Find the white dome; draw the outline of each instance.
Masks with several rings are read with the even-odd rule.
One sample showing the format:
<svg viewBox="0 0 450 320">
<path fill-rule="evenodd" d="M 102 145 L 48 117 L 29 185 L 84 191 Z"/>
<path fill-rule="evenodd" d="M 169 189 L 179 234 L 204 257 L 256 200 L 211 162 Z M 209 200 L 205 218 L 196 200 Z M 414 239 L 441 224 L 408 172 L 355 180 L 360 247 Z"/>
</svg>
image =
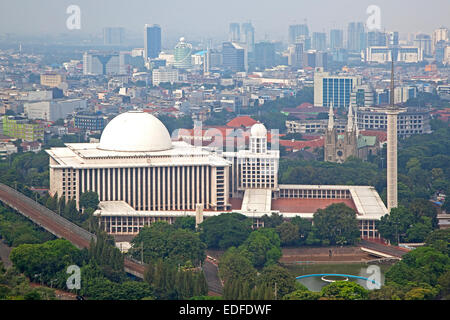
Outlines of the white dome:
<svg viewBox="0 0 450 320">
<path fill-rule="evenodd" d="M 152 115 L 141 111 L 129 111 L 119 115 L 110 121 L 103 131 L 98 148 L 103 150 L 140 152 L 159 151 L 167 150 L 172 148 L 171 138 L 167 129 L 161 121 Z"/>
<path fill-rule="evenodd" d="M 251 136 L 254 137 L 266 137 L 267 135 L 267 131 L 266 127 L 263 124 L 259 123 L 255 123 L 251 128 Z"/>
</svg>

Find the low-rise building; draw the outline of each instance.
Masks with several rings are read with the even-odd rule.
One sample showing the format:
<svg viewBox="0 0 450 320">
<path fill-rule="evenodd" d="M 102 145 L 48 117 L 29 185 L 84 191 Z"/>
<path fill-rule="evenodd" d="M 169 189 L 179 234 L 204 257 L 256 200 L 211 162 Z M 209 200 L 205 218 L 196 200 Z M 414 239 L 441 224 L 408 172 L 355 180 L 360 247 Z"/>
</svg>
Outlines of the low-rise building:
<svg viewBox="0 0 450 320">
<path fill-rule="evenodd" d="M 3 134 L 10 137 L 27 141 L 35 141 L 44 139 L 44 129 L 41 124 L 33 123 L 29 120 L 25 118 L 16 116 L 3 116 L 2 122 L 3 126 Z"/>
</svg>

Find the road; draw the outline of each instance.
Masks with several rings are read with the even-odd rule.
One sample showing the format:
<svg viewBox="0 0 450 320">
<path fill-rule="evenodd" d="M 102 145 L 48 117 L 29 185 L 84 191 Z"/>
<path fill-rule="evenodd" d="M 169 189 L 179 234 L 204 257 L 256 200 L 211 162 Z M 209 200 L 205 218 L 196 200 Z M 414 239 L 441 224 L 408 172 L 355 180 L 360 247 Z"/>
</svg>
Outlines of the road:
<svg viewBox="0 0 450 320">
<path fill-rule="evenodd" d="M 3 184 L 0 184 L 0 201 L 11 207 L 43 228 L 58 237 L 66 239 L 79 248 L 89 248 L 91 239 L 96 239 L 96 236 L 73 223 L 17 191 Z M 139 264 L 126 258 L 124 262 L 125 271 L 139 278 L 143 278 L 145 266 Z"/>
</svg>

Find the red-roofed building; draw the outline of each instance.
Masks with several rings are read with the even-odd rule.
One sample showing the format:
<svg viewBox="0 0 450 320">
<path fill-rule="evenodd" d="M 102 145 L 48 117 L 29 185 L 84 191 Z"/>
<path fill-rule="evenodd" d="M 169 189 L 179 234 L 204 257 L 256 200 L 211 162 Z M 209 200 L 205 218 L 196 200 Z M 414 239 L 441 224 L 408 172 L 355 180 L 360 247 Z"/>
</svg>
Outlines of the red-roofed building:
<svg viewBox="0 0 450 320">
<path fill-rule="evenodd" d="M 240 116 L 233 119 L 227 123 L 227 126 L 231 128 L 243 128 L 241 127 L 249 128 L 253 125 L 257 123 L 257 121 L 252 118 L 248 116 Z"/>
</svg>

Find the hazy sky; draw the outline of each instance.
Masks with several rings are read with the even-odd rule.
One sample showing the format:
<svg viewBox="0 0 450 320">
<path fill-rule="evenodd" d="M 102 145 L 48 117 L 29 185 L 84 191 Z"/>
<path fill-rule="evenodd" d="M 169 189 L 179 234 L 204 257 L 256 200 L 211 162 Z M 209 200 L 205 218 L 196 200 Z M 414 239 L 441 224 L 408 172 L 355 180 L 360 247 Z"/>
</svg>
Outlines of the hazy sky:
<svg viewBox="0 0 450 320">
<path fill-rule="evenodd" d="M 439 26 L 450 24 L 450 0 L 274 0 L 166 0 L 162 1 L 150 0 L 0 0 L 0 33 L 38 34 L 77 33 L 66 28 L 67 17 L 66 9 L 70 4 L 78 5 L 81 10 L 81 32 L 100 34 L 103 26 L 123 26 L 129 31 L 143 33 L 143 24 L 159 24 L 163 32 L 163 38 L 184 36 L 188 38 L 226 37 L 229 23 L 251 21 L 256 31 L 256 39 L 287 40 L 288 24 L 303 23 L 306 19 L 311 31 L 329 31 L 332 27 L 345 28 L 350 21 L 366 21 L 368 17 L 366 10 L 369 5 L 378 5 L 381 10 L 381 23 L 384 29 L 402 32 L 423 32 L 430 33 Z"/>
</svg>

